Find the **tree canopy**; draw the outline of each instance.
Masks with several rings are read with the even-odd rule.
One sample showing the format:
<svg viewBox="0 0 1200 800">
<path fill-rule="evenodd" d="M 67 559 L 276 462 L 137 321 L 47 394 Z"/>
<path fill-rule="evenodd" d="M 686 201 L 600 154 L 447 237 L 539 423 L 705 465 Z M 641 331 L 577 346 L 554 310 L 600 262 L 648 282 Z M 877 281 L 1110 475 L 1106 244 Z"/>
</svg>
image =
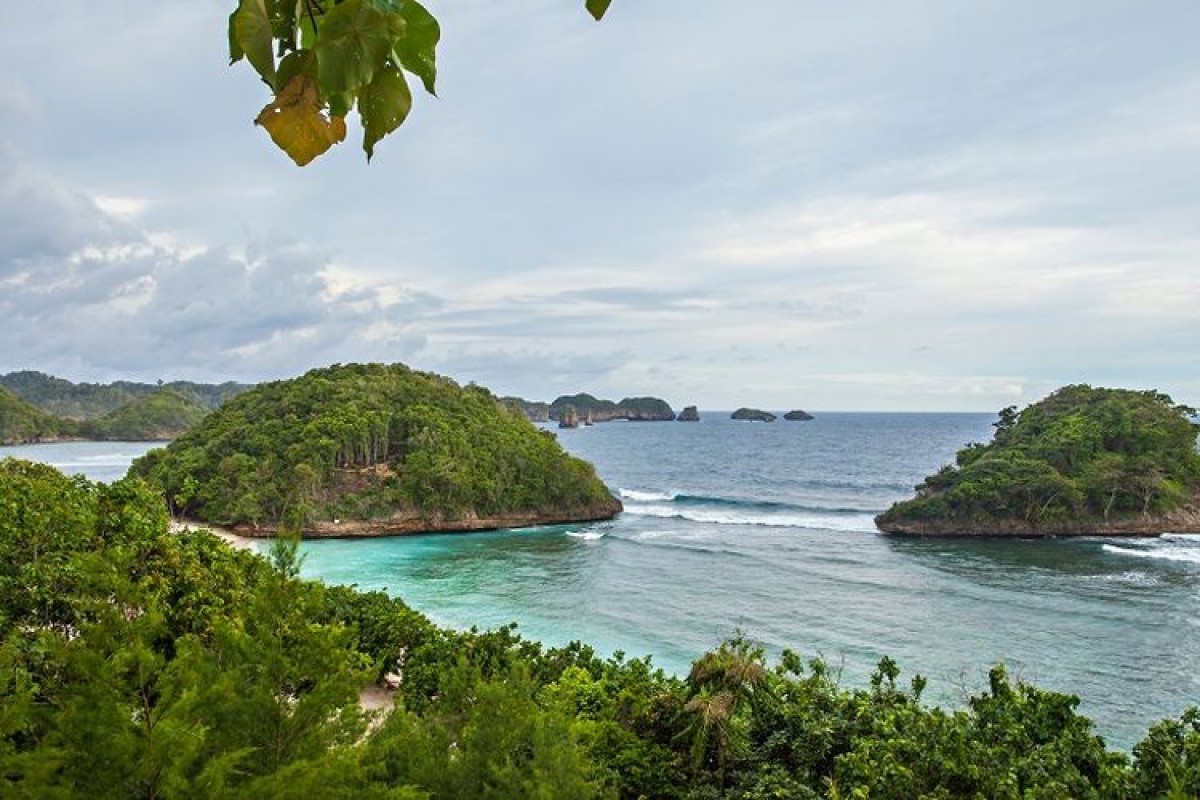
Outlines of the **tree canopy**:
<svg viewBox="0 0 1200 800">
<path fill-rule="evenodd" d="M 451 528 L 472 518 L 535 516 L 538 522 L 612 516 L 619 507 L 588 463 L 566 454 L 549 432 L 538 430 L 522 415 L 479 386 L 461 387 L 452 380 L 399 365 L 339 365 L 311 371 L 300 378 L 261 385 L 233 398 L 166 448 L 148 454 L 133 464 L 132 473 L 145 477 L 163 489 L 176 511 L 208 522 L 265 524 L 384 520 L 409 512 L 420 515 L 429 529 Z"/>
<path fill-rule="evenodd" d="M 992 443 L 968 445 L 957 454 L 955 465 L 947 465 L 916 487 L 917 498 L 896 504 L 876 520 L 884 531 L 924 525 L 949 532 L 957 526 L 965 530 L 1069 533 L 1100 529 L 1117 521 L 1169 513 L 1191 499 L 1200 486 L 1200 455 L 1196 450 L 1197 425 L 1191 421 L 1196 412 L 1159 392 L 1072 385 L 1065 387 L 1018 413 L 1014 406 L 1001 410 Z"/>
<path fill-rule="evenodd" d="M 230 64 L 246 60 L 274 95 L 255 120 L 299 167 L 307 164 L 347 137 L 346 117 L 357 110 L 363 133 L 362 147 L 370 161 L 376 144 L 406 121 L 413 104 L 406 73 L 416 77 L 430 95 L 434 95 L 437 73 L 436 49 L 442 33 L 438 21 L 416 0 L 240 0 L 228 20 Z M 601 20 L 612 0 L 586 0 L 585 7 L 596 20 Z"/>
<path fill-rule="evenodd" d="M 756 644 L 739 635 L 698 658 L 687 676 L 667 676 L 647 659 L 602 658 L 580 641 L 552 649 L 521 638 L 511 626 L 485 632 L 441 629 L 395 597 L 299 579 L 295 542 L 278 542 L 269 560 L 228 546 L 205 530 L 171 535 L 161 497 L 136 478 L 105 485 L 63 475 L 46 465 L 0 460 L 0 796 L 16 798 L 456 798 L 675 798 L 679 800 L 794 798 L 1092 798 L 1110 800 L 1197 796 L 1200 791 L 1200 709 L 1155 724 L 1129 755 L 1107 749 L 1072 695 L 1044 691 L 992 669 L 987 688 L 953 711 L 924 704 L 922 677 L 902 682 L 898 665 L 884 658 L 867 686 L 846 689 L 829 666 L 786 650 L 773 664 Z M 367 712 L 359 691 L 386 678 L 397 685 L 390 710 Z"/>
</svg>

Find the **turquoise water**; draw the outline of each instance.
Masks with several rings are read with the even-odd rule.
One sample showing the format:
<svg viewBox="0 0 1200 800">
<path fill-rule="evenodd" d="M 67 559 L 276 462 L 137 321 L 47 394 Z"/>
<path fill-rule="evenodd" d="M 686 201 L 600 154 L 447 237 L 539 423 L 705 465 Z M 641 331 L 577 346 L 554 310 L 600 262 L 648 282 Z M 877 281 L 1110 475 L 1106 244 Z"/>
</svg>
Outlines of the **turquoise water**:
<svg viewBox="0 0 1200 800">
<path fill-rule="evenodd" d="M 1129 748 L 1152 722 L 1200 701 L 1200 681 L 1194 668 L 1200 654 L 1200 538 L 948 541 L 900 539 L 879 535 L 870 520 L 966 443 L 989 437 L 991 415 L 822 414 L 810 423 L 735 423 L 710 412 L 700 423 L 611 423 L 557 433 L 566 449 L 590 460 L 627 508 L 615 521 L 518 531 L 305 543 L 305 571 L 309 576 L 394 592 L 441 624 L 490 627 L 517 621 L 525 635 L 556 645 L 580 638 L 603 650 L 652 655 L 656 664 L 681 673 L 696 656 L 738 630 L 775 652 L 787 646 L 806 656 L 821 655 L 842 671 L 844 684 L 863 685 L 879 657 L 892 655 L 907 673 L 921 672 L 931 680 L 927 698 L 954 706 L 986 684 L 987 668 L 1004 661 L 1011 673 L 1046 688 L 1076 693 L 1111 745 Z M 116 455 L 141 452 L 146 446 L 88 444 L 26 454 L 110 480 Z M 99 475 L 87 465 L 101 465 L 111 472 Z"/>
</svg>

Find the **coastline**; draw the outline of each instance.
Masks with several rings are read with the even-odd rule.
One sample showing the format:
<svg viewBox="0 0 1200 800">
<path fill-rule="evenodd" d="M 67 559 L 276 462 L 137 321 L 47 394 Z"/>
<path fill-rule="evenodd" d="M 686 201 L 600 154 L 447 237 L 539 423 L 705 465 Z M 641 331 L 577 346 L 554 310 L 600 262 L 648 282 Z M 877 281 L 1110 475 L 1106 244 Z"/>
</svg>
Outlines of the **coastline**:
<svg viewBox="0 0 1200 800">
<path fill-rule="evenodd" d="M 994 520 L 983 523 L 945 519 L 911 520 L 882 520 L 886 513 L 875 518 L 875 525 L 881 533 L 889 535 L 947 538 L 1035 538 L 1058 537 L 1134 537 L 1153 538 L 1168 534 L 1200 535 L 1200 492 L 1196 492 L 1189 501 L 1179 508 L 1164 514 L 1145 515 L 1115 520 L 1066 521 L 1052 524 L 1035 525 L 1021 519 Z"/>
<path fill-rule="evenodd" d="M 486 516 L 469 513 L 453 516 L 417 511 L 396 512 L 389 517 L 369 520 L 339 520 L 316 522 L 304 527 L 300 533 L 303 539 L 350 539 L 375 538 L 427 534 L 446 534 L 535 527 L 550 525 L 600 521 L 610 519 L 623 510 L 623 505 L 614 497 L 609 502 L 576 511 L 559 513 L 525 512 Z M 224 530 L 229 534 L 245 542 L 274 537 L 280 527 L 274 523 L 251 524 L 240 523 Z"/>
<path fill-rule="evenodd" d="M 229 529 L 195 520 L 190 519 L 170 520 L 169 529 L 172 535 L 195 530 L 206 530 L 224 541 L 235 549 L 251 551 L 257 551 L 255 539 L 240 535 Z"/>
</svg>

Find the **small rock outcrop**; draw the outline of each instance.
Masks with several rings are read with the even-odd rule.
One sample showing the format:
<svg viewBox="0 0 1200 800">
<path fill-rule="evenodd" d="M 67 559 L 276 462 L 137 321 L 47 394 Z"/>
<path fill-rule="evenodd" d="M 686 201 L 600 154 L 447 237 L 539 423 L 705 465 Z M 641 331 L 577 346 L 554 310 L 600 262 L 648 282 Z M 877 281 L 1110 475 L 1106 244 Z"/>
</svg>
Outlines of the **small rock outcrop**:
<svg viewBox="0 0 1200 800">
<path fill-rule="evenodd" d="M 803 410 L 793 410 L 788 412 L 784 415 L 784 419 L 790 421 L 808 421 L 814 419 L 813 415 Z"/>
<path fill-rule="evenodd" d="M 776 420 L 776 415 L 759 409 L 747 408 L 740 408 L 732 413 L 730 418 L 734 420 L 751 421 L 772 422 Z"/>
<path fill-rule="evenodd" d="M 690 422 L 698 422 L 700 418 L 697 407 L 693 405 L 684 408 L 676 418 L 677 421 Z"/>
<path fill-rule="evenodd" d="M 570 429 L 579 427 L 580 421 L 577 411 L 573 405 L 566 405 L 559 414 L 558 428 Z"/>
</svg>

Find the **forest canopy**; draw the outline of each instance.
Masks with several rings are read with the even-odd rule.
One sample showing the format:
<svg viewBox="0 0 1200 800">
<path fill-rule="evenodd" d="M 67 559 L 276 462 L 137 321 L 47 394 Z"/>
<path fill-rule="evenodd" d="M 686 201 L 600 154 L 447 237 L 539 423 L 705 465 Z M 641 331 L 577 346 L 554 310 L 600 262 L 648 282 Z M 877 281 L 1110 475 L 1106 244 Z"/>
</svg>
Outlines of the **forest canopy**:
<svg viewBox="0 0 1200 800">
<path fill-rule="evenodd" d="M 835 668 L 786 650 L 772 663 L 756 644 L 739 635 L 697 658 L 687 676 L 669 676 L 645 659 L 602 658 L 580 641 L 552 649 L 521 638 L 510 626 L 487 632 L 441 629 L 393 596 L 299 579 L 295 542 L 277 542 L 270 560 L 230 548 L 206 530 L 172 534 L 160 495 L 131 477 L 107 486 L 64 475 L 48 466 L 8 459 L 0 461 L 0 796 L 16 798 L 445 798 L 664 798 L 680 800 L 794 798 L 1102 798 L 1114 800 L 1196 796 L 1200 791 L 1200 711 L 1194 708 L 1154 725 L 1130 755 L 1107 749 L 1073 696 L 1042 690 L 992 669 L 987 687 L 953 711 L 924 704 L 922 677 L 901 681 L 899 666 L 885 657 L 867 687 L 841 687 Z M 390 679 L 392 709 L 369 713 L 360 704 L 361 690 Z"/>
<path fill-rule="evenodd" d="M 909 526 L 934 532 L 961 530 L 1070 533 L 1104 529 L 1123 520 L 1145 520 L 1175 511 L 1192 500 L 1200 486 L 1200 456 L 1197 452 L 1195 411 L 1158 392 L 1068 385 L 1018 413 L 1014 406 L 1001 410 L 992 442 L 969 445 L 958 452 L 955 464 L 946 466 L 916 487 L 917 498 L 896 504 L 876 520 L 882 530 L 904 532 Z"/>
<path fill-rule="evenodd" d="M 263 384 L 233 398 L 167 447 L 136 460 L 131 471 L 163 489 L 175 512 L 213 523 L 296 524 L 305 527 L 315 522 L 336 520 L 384 520 L 404 511 L 425 515 L 435 529 L 439 520 L 533 515 L 565 519 L 608 517 L 620 508 L 588 463 L 566 454 L 551 433 L 538 430 L 522 415 L 479 386 L 462 387 L 447 378 L 397 365 L 340 365 L 314 370 L 297 379 Z"/>
</svg>

